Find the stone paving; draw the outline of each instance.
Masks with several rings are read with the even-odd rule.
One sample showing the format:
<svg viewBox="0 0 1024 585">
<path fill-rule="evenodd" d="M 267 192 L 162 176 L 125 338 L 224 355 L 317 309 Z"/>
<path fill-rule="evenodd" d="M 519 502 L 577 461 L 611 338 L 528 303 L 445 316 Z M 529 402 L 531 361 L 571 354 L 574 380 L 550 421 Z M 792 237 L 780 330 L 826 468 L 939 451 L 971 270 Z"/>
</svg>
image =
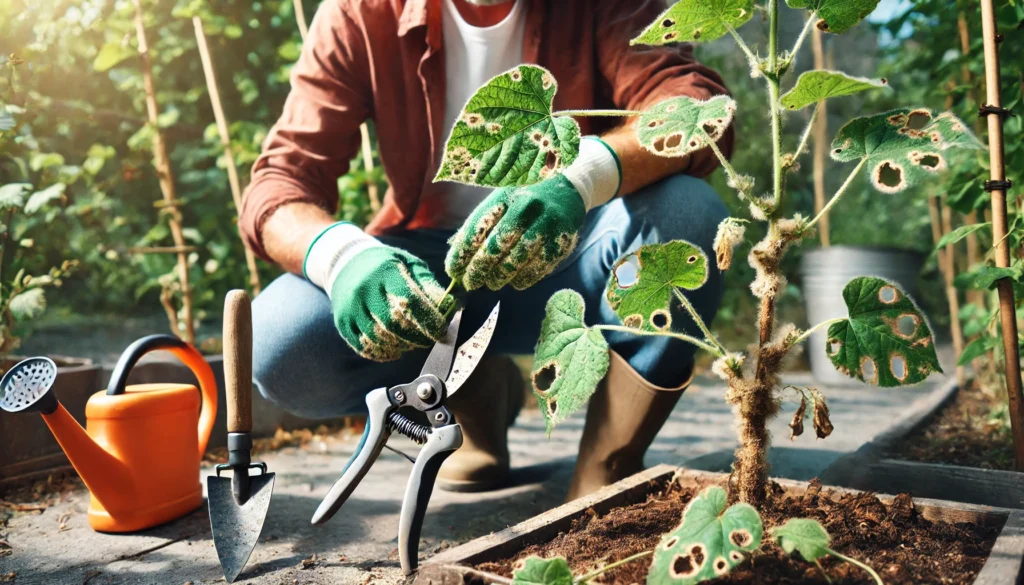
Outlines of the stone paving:
<svg viewBox="0 0 1024 585">
<path fill-rule="evenodd" d="M 325 526 L 311 526 L 308 520 L 358 443 L 358 437 L 350 436 L 286 449 L 261 457 L 277 475 L 274 497 L 263 534 L 239 582 L 258 584 L 381 584 L 402 582 L 397 555 L 398 514 L 410 463 L 387 449 L 342 510 Z M 82 491 L 40 513 L 19 513 L 9 521 L 6 535 L 0 534 L 12 547 L 12 554 L 0 558 L 0 581 L 13 570 L 16 584 L 170 584 L 223 582 L 210 534 L 205 506 L 184 519 L 134 535 L 95 534 L 86 523 L 87 492 Z M 524 410 L 509 436 L 517 485 L 488 494 L 460 494 L 436 491 L 425 520 L 420 557 L 509 526 L 563 502 L 584 418 L 576 415 L 545 440 L 543 419 L 537 410 Z M 809 427 L 802 438 L 789 442 L 788 414 L 781 415 L 771 426 L 778 446 L 773 450 L 773 474 L 798 479 L 813 478 L 838 456 L 853 450 L 888 427 L 916 400 L 923 400 L 946 380 L 938 375 L 925 384 L 911 389 L 893 390 L 863 387 L 826 390 L 836 432 L 827 440 L 817 440 Z M 713 470 L 729 460 L 724 454 L 735 447 L 732 410 L 723 401 L 724 388 L 715 380 L 701 377 L 679 403 L 648 456 L 647 463 L 687 464 Z M 418 447 L 398 436 L 390 445 L 412 454 Z M 787 383 L 812 384 L 809 374 L 789 374 Z M 795 397 L 786 397 L 782 412 L 792 413 L 796 405 Z"/>
</svg>

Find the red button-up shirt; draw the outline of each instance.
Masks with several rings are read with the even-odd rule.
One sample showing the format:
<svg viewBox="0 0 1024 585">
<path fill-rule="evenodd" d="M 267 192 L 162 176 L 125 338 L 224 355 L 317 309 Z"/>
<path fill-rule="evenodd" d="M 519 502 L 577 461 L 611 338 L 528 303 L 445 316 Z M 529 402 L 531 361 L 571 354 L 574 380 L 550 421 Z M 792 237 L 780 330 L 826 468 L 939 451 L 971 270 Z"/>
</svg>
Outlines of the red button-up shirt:
<svg viewBox="0 0 1024 585">
<path fill-rule="evenodd" d="M 432 183 L 449 129 L 442 127 L 445 108 L 445 74 L 440 0 L 326 0 L 314 18 L 303 51 L 291 74 L 291 90 L 280 118 L 271 131 L 255 164 L 240 220 L 241 230 L 252 250 L 266 259 L 261 236 L 262 224 L 281 205 L 308 201 L 334 214 L 338 205 L 337 178 L 346 173 L 360 145 L 359 125 L 369 117 L 374 120 L 382 163 L 391 184 L 380 210 L 366 230 L 376 235 L 395 228 L 433 228 L 432 219 L 443 204 L 446 183 Z M 664 6 L 659 0 L 517 0 L 528 3 L 522 61 L 547 67 L 558 81 L 555 110 L 605 108 L 642 109 L 669 97 L 683 95 L 704 99 L 727 91 L 717 73 L 695 61 L 690 44 L 655 48 L 629 45 L 629 40 L 659 15 Z M 695 155 L 687 172 L 698 177 L 709 174 L 718 163 L 707 149 Z M 598 133 L 615 123 L 613 119 L 579 118 L 582 134 Z M 733 141 L 731 130 L 720 143 L 724 151 L 730 153 Z"/>
</svg>

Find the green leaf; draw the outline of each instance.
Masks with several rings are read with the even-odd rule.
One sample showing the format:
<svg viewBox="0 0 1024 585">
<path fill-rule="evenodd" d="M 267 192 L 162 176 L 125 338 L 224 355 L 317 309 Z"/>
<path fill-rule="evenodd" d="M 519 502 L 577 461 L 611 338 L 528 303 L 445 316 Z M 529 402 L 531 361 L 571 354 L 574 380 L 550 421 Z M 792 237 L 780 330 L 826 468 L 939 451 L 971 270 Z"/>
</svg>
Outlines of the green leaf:
<svg viewBox="0 0 1024 585">
<path fill-rule="evenodd" d="M 672 317 L 670 307 L 674 296 L 673 289 L 695 290 L 703 286 L 708 276 L 707 257 L 699 247 L 681 239 L 661 244 L 646 245 L 620 259 L 615 265 L 607 287 L 606 298 L 625 326 L 651 332 L 668 331 L 671 327 Z"/>
<path fill-rule="evenodd" d="M 605 375 L 609 366 L 608 344 L 599 330 L 588 328 L 584 322 L 585 307 L 583 297 L 578 293 L 569 289 L 556 292 L 548 301 L 535 354 L 532 384 L 546 422 L 548 434 L 559 423 L 584 406 Z"/>
<path fill-rule="evenodd" d="M 794 87 L 781 98 L 781 105 L 791 110 L 798 110 L 825 99 L 849 95 L 873 89 L 888 87 L 888 82 L 884 78 L 879 80 L 855 77 L 839 72 L 817 70 L 804 72 L 798 79 Z"/>
<path fill-rule="evenodd" d="M 754 5 L 753 0 L 680 0 L 665 11 L 637 37 L 631 40 L 629 44 L 661 45 L 680 42 L 712 41 L 741 26 L 753 16 Z"/>
<path fill-rule="evenodd" d="M 114 42 L 109 42 L 103 45 L 94 60 L 93 67 L 95 71 L 102 72 L 109 70 L 126 59 L 136 54 L 135 50 L 129 46 L 124 45 L 119 41 Z"/>
<path fill-rule="evenodd" d="M 522 562 L 522 566 L 513 572 L 513 585 L 573 585 L 573 575 L 565 558 L 557 557 L 546 559 L 534 556 L 527 558 Z"/>
<path fill-rule="evenodd" d="M 815 520 L 803 518 L 794 518 L 789 520 L 784 524 L 773 529 L 772 534 L 786 554 L 792 556 L 793 552 L 797 551 L 805 561 L 813 562 L 829 554 L 828 549 L 831 540 L 830 536 L 823 526 Z"/>
<path fill-rule="evenodd" d="M 957 366 L 967 366 L 973 361 L 985 355 L 997 345 L 997 340 L 992 337 L 985 336 L 972 340 L 964 349 L 958 359 Z"/>
<path fill-rule="evenodd" d="M 235 24 L 230 24 L 225 27 L 223 32 L 225 37 L 229 39 L 236 39 L 240 38 L 243 34 L 243 28 Z"/>
<path fill-rule="evenodd" d="M 892 387 L 913 384 L 923 381 L 933 372 L 942 372 L 934 347 L 934 337 L 925 317 L 911 298 L 895 284 L 876 277 L 861 277 L 851 280 L 845 287 L 843 293 L 850 317 L 829 326 L 826 350 L 836 369 L 847 376 L 882 387 Z"/>
<path fill-rule="evenodd" d="M 955 286 L 962 289 L 983 290 L 987 290 L 995 287 L 998 281 L 1004 278 L 1009 278 L 1015 281 L 1021 278 L 1022 274 L 1021 265 L 1017 264 L 1012 266 L 1001 268 L 987 265 L 978 267 L 966 273 L 962 273 L 957 275 L 954 280 Z"/>
<path fill-rule="evenodd" d="M 53 201 L 62 199 L 67 185 L 63 183 L 56 183 L 41 191 L 37 191 L 30 196 L 24 207 L 25 214 L 32 214 L 42 209 Z"/>
<path fill-rule="evenodd" d="M 957 243 L 965 238 L 969 235 L 979 230 L 991 227 L 991 222 L 978 223 L 962 226 L 942 236 L 935 248 L 936 250 L 941 249 L 948 245 Z"/>
<path fill-rule="evenodd" d="M 706 147 L 709 139 L 717 141 L 731 124 L 736 107 L 735 101 L 728 96 L 720 95 L 705 101 L 684 96 L 668 99 L 657 104 L 643 113 L 637 122 L 636 131 L 637 138 L 641 146 L 656 155 L 668 157 L 680 157 Z"/>
<path fill-rule="evenodd" d="M 647 581 L 647 585 L 689 585 L 723 576 L 745 560 L 746 554 L 760 547 L 763 531 L 763 524 L 757 511 L 750 504 L 738 503 L 726 509 L 727 497 L 725 490 L 720 487 L 713 486 L 706 489 L 688 505 L 684 513 L 682 523 L 676 530 L 663 536 L 657 547 Z"/>
<path fill-rule="evenodd" d="M 46 302 L 44 290 L 40 288 L 34 288 L 25 291 L 12 298 L 9 304 L 9 309 L 15 320 L 21 321 L 34 319 L 42 315 L 46 308 Z"/>
<path fill-rule="evenodd" d="M 852 28 L 872 12 L 873 12 L 881 0 L 786 0 L 788 5 L 792 8 L 805 8 L 814 12 L 822 19 L 817 25 L 820 30 L 840 34 Z"/>
<path fill-rule="evenodd" d="M 904 108 L 872 116 L 854 119 L 841 128 L 832 144 L 832 159 L 842 162 L 866 159 L 873 186 L 884 193 L 900 192 L 917 182 L 935 175 L 949 166 L 943 152 L 951 148 L 968 149 L 982 149 L 982 145 L 967 126 L 949 111 L 936 116 L 928 109 L 908 109 Z"/>
<path fill-rule="evenodd" d="M 0 186 L 0 211 L 12 209 L 19 209 L 23 207 L 25 203 L 25 196 L 28 191 L 32 189 L 32 185 L 28 183 L 13 183 Z"/>
<path fill-rule="evenodd" d="M 475 92 L 464 107 L 445 144 L 444 157 L 434 181 L 448 180 L 473 185 L 496 187 L 533 184 L 553 175 L 573 162 L 579 154 L 580 127 L 570 116 L 552 116 L 552 104 L 557 88 L 556 80 L 547 69 L 533 65 L 521 65 L 493 78 Z"/>
<path fill-rule="evenodd" d="M 63 165 L 65 161 L 63 155 L 56 153 L 40 153 L 33 153 L 30 159 L 30 168 L 34 171 L 39 171 L 43 169 L 55 166 Z"/>
</svg>

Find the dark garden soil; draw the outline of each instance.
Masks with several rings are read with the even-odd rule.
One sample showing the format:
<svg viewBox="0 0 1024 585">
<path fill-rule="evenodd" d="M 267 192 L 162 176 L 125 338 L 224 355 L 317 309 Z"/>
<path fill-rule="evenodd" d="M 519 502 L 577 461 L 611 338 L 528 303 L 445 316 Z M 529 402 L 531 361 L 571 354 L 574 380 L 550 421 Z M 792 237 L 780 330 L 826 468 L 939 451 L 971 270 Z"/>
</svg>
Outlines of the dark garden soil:
<svg viewBox="0 0 1024 585">
<path fill-rule="evenodd" d="M 1012 470 L 1014 459 L 1010 429 L 1005 417 L 993 417 L 993 412 L 1005 411 L 1005 401 L 994 395 L 984 392 L 973 384 L 967 388 L 959 391 L 953 401 L 942 409 L 930 422 L 903 441 L 887 457 L 930 463 L 941 463 L 1000 470 Z"/>
<path fill-rule="evenodd" d="M 888 585 L 934 583 L 970 585 L 980 571 L 998 535 L 998 528 L 967 524 L 951 524 L 928 521 L 919 515 L 909 496 L 900 496 L 890 505 L 885 505 L 872 494 L 837 495 L 813 482 L 805 497 L 789 497 L 778 493 L 766 507 L 764 544 L 756 555 L 717 583 L 828 584 L 828 580 L 814 565 L 787 557 L 768 535 L 768 530 L 789 518 L 807 517 L 819 520 L 832 536 L 832 549 L 870 564 Z M 700 491 L 695 488 L 684 488 L 673 482 L 664 492 L 650 496 L 646 502 L 615 509 L 602 516 L 592 514 L 577 521 L 568 532 L 560 534 L 548 543 L 529 547 L 514 557 L 477 566 L 479 570 L 510 577 L 516 561 L 533 555 L 566 557 L 576 574 L 584 574 L 600 566 L 655 547 L 662 535 L 679 526 L 685 505 Z M 847 563 L 829 557 L 821 561 L 834 585 L 870 584 L 874 582 L 864 571 Z M 627 585 L 645 582 L 650 560 L 646 558 L 608 571 L 602 583 Z"/>
</svg>

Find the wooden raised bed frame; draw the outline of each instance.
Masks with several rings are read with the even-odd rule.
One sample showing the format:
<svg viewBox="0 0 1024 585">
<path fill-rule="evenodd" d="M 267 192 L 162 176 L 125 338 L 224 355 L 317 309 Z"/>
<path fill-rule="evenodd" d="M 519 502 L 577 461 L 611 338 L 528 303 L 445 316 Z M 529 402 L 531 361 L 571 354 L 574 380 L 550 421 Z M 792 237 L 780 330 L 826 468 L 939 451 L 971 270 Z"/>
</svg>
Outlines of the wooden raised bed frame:
<svg viewBox="0 0 1024 585">
<path fill-rule="evenodd" d="M 418 573 L 408 579 L 408 585 L 462 585 L 468 583 L 490 583 L 487 574 L 470 569 L 473 565 L 509 557 L 531 545 L 546 542 L 570 528 L 573 521 L 589 513 L 605 514 L 612 509 L 642 501 L 676 477 L 682 484 L 698 486 L 725 482 L 726 474 L 679 469 L 668 465 L 659 465 L 578 500 L 568 503 L 508 528 L 445 551 L 427 560 Z M 1018 585 L 1024 577 L 1024 511 L 926 499 L 914 498 L 915 506 L 925 519 L 934 521 L 969 522 L 1003 527 L 988 559 L 973 585 Z M 802 495 L 806 490 L 808 483 L 775 479 L 788 495 Z M 879 495 L 882 502 L 889 503 L 893 496 Z M 841 488 L 832 488 L 838 493 L 851 491 Z"/>
</svg>

